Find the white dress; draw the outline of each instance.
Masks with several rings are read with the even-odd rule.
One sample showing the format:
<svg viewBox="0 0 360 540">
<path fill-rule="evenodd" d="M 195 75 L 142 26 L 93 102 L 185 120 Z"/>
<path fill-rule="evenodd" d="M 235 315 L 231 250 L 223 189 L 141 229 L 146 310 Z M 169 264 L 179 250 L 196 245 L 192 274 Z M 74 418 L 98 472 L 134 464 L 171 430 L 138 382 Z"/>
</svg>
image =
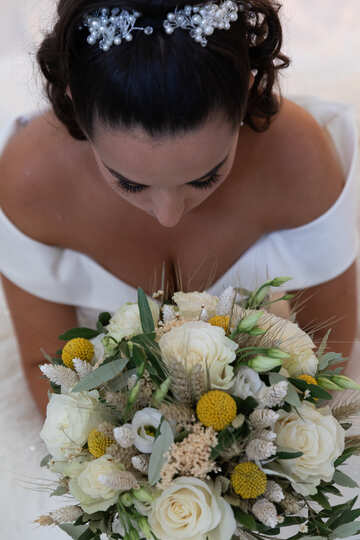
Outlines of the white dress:
<svg viewBox="0 0 360 540">
<path fill-rule="evenodd" d="M 358 137 L 355 108 L 343 103 L 326 101 L 313 96 L 293 95 L 287 97 L 306 109 L 331 135 L 343 167 L 346 183 L 338 199 L 323 215 L 303 226 L 266 234 L 248 249 L 233 266 L 208 289 L 209 293 L 218 294 L 229 284 L 252 288 L 272 276 L 294 276 L 285 289 L 290 291 L 320 284 L 340 275 L 357 259 L 359 246 L 358 215 L 359 180 Z M 31 524 L 31 519 L 70 502 L 59 497 L 49 499 L 48 492 L 36 492 L 24 487 L 24 479 L 37 480 L 45 479 L 45 471 L 39 468 L 38 461 L 47 453 L 38 436 L 41 426 L 41 418 L 26 387 L 20 365 L 18 353 L 5 300 L 0 295 L 0 393 L 2 406 L 0 410 L 0 517 L 1 539 L 16 540 L 23 538 L 27 540 L 65 538 L 66 534 L 56 529 L 39 528 Z M 94 326 L 99 311 L 113 311 L 127 301 L 136 301 L 136 289 L 120 280 L 87 255 L 70 249 L 45 245 L 23 234 L 9 219 L 0 208 L 0 272 L 21 288 L 43 299 L 76 306 L 79 325 Z M 14 120 L 11 125 L 0 127 L 0 151 L 16 124 Z"/>
</svg>

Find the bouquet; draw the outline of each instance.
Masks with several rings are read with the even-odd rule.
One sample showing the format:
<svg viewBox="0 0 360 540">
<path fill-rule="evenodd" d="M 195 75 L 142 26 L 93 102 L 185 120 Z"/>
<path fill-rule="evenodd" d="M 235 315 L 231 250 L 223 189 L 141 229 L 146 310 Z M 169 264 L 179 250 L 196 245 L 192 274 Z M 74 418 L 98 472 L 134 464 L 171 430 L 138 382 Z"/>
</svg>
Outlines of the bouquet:
<svg viewBox="0 0 360 540">
<path fill-rule="evenodd" d="M 360 385 L 341 374 L 342 368 L 333 366 L 345 361 L 341 354 L 326 351 L 330 329 L 317 349 L 310 335 L 302 330 L 295 321 L 279 317 L 269 311 L 271 287 L 282 286 L 290 278 L 274 278 L 253 291 L 229 287 L 218 297 L 202 292 L 175 292 L 170 303 L 162 302 L 163 292 L 159 291 L 151 298 L 138 288 L 138 303 L 126 303 L 112 315 L 106 312 L 99 314 L 96 330 L 87 328 L 74 328 L 59 337 L 67 343 L 53 358 L 43 352 L 49 362 L 39 367 L 51 384 L 47 414 L 41 433 L 49 453 L 40 463 L 58 475 L 53 495 L 69 497 L 73 503 L 36 519 L 40 525 L 57 525 L 74 539 L 83 540 L 117 539 L 132 540 L 257 540 L 278 537 L 283 527 L 296 526 L 292 539 L 315 540 L 345 538 L 360 532 L 359 510 L 352 508 L 357 500 L 343 501 L 341 486 L 356 487 L 355 482 L 341 469 L 350 456 L 360 454 L 360 436 L 347 436 L 351 418 L 360 412 L 360 396 L 333 406 L 331 390 L 360 389 Z M 339 504 L 331 506 L 328 494 L 339 496 Z M 289 299 L 291 294 L 277 300 Z"/>
</svg>

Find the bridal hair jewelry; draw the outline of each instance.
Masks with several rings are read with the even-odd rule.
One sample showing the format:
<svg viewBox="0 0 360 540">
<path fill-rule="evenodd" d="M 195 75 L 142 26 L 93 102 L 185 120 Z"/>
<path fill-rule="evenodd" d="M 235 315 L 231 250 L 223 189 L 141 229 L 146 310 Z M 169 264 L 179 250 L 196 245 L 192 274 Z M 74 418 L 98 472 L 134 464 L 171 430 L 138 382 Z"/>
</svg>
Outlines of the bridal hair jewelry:
<svg viewBox="0 0 360 540">
<path fill-rule="evenodd" d="M 166 33 L 172 34 L 176 28 L 190 29 L 190 35 L 194 40 L 198 42 L 203 46 L 207 46 L 207 41 L 206 36 L 212 35 L 215 29 L 230 29 L 230 23 L 235 22 L 238 18 L 238 11 L 244 10 L 244 6 L 232 0 L 227 0 L 219 4 L 210 1 L 202 6 L 186 6 L 182 9 L 177 9 L 173 12 L 167 14 L 167 18 L 163 23 Z"/>
<path fill-rule="evenodd" d="M 234 0 L 225 0 L 218 4 L 212 1 L 196 6 L 186 6 L 169 13 L 163 23 L 166 34 L 171 34 L 178 28 L 188 30 L 192 38 L 203 46 L 207 45 L 206 36 L 212 35 L 215 29 L 229 30 L 232 22 L 238 20 L 238 11 L 244 11 L 244 4 Z M 147 35 L 153 34 L 153 27 L 149 26 L 144 27 L 136 26 L 136 21 L 142 14 L 136 11 L 131 12 L 118 8 L 110 9 L 102 8 L 91 15 L 87 14 L 84 18 L 84 26 L 88 27 L 90 31 L 87 41 L 91 46 L 99 42 L 99 47 L 104 51 L 108 51 L 112 45 L 120 45 L 123 40 L 128 41 L 133 40 L 132 32 L 139 29 Z"/>
<path fill-rule="evenodd" d="M 132 34 L 133 30 L 141 30 L 147 35 L 152 34 L 153 30 L 152 26 L 140 27 L 136 26 L 136 19 L 142 15 L 136 11 L 129 12 L 118 8 L 113 8 L 110 15 L 108 8 L 102 8 L 99 15 L 99 9 L 94 16 L 87 15 L 84 20 L 84 25 L 90 29 L 90 34 L 86 40 L 91 46 L 100 40 L 99 47 L 104 51 L 108 51 L 112 45 L 120 45 L 123 39 L 130 42 L 133 38 Z"/>
</svg>

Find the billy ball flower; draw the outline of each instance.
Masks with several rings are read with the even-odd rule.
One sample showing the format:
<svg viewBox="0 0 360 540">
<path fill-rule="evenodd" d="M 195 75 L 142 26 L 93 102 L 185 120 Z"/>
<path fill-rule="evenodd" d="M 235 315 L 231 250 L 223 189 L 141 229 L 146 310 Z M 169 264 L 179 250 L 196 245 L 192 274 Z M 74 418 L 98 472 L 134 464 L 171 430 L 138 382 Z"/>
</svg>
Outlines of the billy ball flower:
<svg viewBox="0 0 360 540">
<path fill-rule="evenodd" d="M 237 412 L 236 400 L 226 392 L 219 390 L 211 390 L 202 396 L 198 402 L 196 407 L 196 411 L 199 421 L 207 427 L 213 427 L 216 431 L 220 431 L 224 429 L 235 419 Z"/>
<path fill-rule="evenodd" d="M 61 355 L 64 365 L 72 369 L 75 369 L 73 363 L 73 358 L 78 358 L 82 360 L 90 363 L 93 357 L 94 353 L 94 347 L 92 343 L 87 339 L 83 338 L 75 338 L 68 341 L 62 350 L 62 355 Z"/>
<path fill-rule="evenodd" d="M 228 316 L 222 316 L 218 315 L 209 319 L 208 321 L 211 325 L 216 326 L 223 328 L 225 332 L 227 332 L 229 327 L 230 317 Z"/>
<path fill-rule="evenodd" d="M 106 453 L 107 447 L 111 446 L 114 442 L 114 440 L 96 429 L 94 429 L 89 433 L 88 440 L 88 447 L 89 451 L 94 457 L 98 458 L 102 456 Z"/>
<path fill-rule="evenodd" d="M 308 384 L 311 384 L 318 385 L 318 383 L 316 379 L 312 376 L 308 374 L 301 374 L 303 375 L 299 375 L 297 378 L 304 381 Z"/>
<path fill-rule="evenodd" d="M 253 499 L 265 493 L 267 485 L 267 478 L 265 473 L 253 462 L 244 462 L 237 465 L 234 469 L 231 475 L 231 483 L 235 493 L 239 495 L 244 499 Z"/>
</svg>

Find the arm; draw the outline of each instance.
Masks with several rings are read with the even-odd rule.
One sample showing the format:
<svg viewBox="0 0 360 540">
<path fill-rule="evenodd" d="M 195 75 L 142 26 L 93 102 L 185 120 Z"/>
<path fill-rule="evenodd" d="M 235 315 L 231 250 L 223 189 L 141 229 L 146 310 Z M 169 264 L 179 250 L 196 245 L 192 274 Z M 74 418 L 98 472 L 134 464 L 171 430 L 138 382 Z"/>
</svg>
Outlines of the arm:
<svg viewBox="0 0 360 540">
<path fill-rule="evenodd" d="M 297 296 L 290 301 L 291 312 L 296 312 L 296 319 L 300 327 L 306 331 L 315 328 L 314 341 L 318 346 L 327 330 L 333 328 L 328 341 L 327 351 L 340 352 L 346 358 L 350 357 L 356 334 L 358 318 L 356 267 L 355 261 L 343 274 L 325 283 L 302 290 L 290 291 Z M 351 377 L 354 367 L 360 371 L 358 366 L 354 366 L 346 365 L 345 373 Z"/>
<path fill-rule="evenodd" d="M 76 312 L 74 306 L 53 303 L 34 296 L 24 291 L 6 278 L 1 276 L 6 299 L 8 304 L 19 348 L 23 370 L 29 388 L 40 412 L 45 417 L 48 398 L 48 391 L 50 387 L 47 379 L 42 374 L 38 366 L 46 361 L 39 348 L 43 348 L 48 354 L 53 356 L 57 350 L 63 347 L 64 342 L 58 340 L 58 336 L 68 329 L 77 326 Z"/>
</svg>

